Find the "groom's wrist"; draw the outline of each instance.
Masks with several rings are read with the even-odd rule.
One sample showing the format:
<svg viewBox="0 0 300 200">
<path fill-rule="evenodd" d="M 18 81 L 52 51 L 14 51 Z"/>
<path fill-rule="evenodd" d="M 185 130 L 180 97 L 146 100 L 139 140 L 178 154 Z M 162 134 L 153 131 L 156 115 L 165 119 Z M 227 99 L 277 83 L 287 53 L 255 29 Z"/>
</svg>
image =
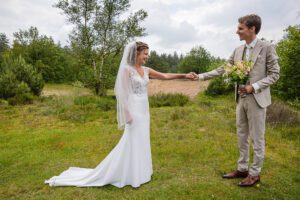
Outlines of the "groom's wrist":
<svg viewBox="0 0 300 200">
<path fill-rule="evenodd" d="M 198 77 L 200 81 L 204 81 L 204 75 L 202 74 L 198 74 Z"/>
<path fill-rule="evenodd" d="M 258 84 L 257 83 L 253 83 L 252 85 L 254 92 L 255 93 L 256 93 L 260 92 L 260 88 Z"/>
</svg>

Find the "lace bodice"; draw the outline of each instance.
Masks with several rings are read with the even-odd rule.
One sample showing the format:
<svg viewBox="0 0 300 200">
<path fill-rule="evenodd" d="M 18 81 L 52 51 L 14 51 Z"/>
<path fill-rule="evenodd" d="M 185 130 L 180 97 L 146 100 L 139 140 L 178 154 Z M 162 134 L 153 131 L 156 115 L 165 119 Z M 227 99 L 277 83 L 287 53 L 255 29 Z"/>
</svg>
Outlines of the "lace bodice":
<svg viewBox="0 0 300 200">
<path fill-rule="evenodd" d="M 131 88 L 134 94 L 139 95 L 147 95 L 148 92 L 147 87 L 148 89 L 149 77 L 149 69 L 146 67 L 142 67 L 144 71 L 144 76 L 142 77 L 139 75 L 136 69 L 131 70 L 129 74 L 129 76 Z"/>
</svg>

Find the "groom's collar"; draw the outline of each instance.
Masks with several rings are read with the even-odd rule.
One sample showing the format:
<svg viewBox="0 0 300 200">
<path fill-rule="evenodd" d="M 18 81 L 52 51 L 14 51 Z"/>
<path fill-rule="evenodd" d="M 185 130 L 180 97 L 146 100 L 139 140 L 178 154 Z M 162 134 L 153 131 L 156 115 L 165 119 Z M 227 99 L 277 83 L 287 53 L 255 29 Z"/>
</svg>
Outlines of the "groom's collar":
<svg viewBox="0 0 300 200">
<path fill-rule="evenodd" d="M 254 48 L 258 41 L 258 40 L 257 36 L 250 44 L 245 44 L 246 47 L 250 49 L 250 48 Z"/>
</svg>

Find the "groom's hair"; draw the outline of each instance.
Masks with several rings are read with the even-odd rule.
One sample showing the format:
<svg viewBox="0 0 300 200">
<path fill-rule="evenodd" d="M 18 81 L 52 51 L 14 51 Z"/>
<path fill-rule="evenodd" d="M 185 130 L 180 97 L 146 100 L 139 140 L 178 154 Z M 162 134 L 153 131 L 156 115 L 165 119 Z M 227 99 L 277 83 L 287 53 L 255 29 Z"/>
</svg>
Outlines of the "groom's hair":
<svg viewBox="0 0 300 200">
<path fill-rule="evenodd" d="M 239 18 L 238 21 L 240 23 L 241 23 L 245 24 L 248 28 L 252 28 L 254 25 L 255 29 L 255 33 L 258 34 L 260 30 L 261 26 L 261 19 L 258 15 L 254 14 L 249 14 L 251 15 L 247 15 Z"/>
</svg>

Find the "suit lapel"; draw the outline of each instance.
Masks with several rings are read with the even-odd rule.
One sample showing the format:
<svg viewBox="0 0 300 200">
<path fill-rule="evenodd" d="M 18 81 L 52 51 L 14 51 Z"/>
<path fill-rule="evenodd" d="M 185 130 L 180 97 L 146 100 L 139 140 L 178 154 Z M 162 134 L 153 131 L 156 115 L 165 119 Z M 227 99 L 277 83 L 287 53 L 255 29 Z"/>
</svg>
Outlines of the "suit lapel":
<svg viewBox="0 0 300 200">
<path fill-rule="evenodd" d="M 234 62 L 237 63 L 235 62 L 239 62 L 243 60 L 244 53 L 245 49 L 245 45 L 246 44 L 242 45 L 236 50 L 236 54 Z M 235 101 L 238 102 L 238 86 L 239 85 L 235 84 Z"/>
<path fill-rule="evenodd" d="M 242 61 L 243 60 L 243 56 L 245 48 L 245 45 L 240 46 L 237 50 L 236 61 Z"/>
<path fill-rule="evenodd" d="M 253 67 L 255 63 L 258 57 L 258 56 L 262 49 L 262 44 L 261 40 L 258 39 L 257 43 L 254 48 L 253 52 L 250 59 L 253 61 Z"/>
</svg>

